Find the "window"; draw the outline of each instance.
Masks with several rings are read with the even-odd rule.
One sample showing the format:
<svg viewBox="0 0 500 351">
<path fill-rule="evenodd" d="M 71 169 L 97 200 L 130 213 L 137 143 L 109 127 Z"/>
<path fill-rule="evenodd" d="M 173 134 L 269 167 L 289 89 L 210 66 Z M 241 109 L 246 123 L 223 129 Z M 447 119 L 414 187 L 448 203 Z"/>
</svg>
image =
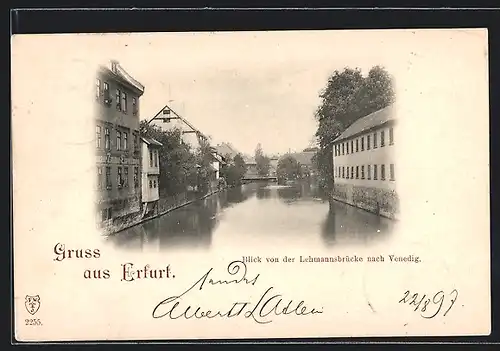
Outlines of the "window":
<svg viewBox="0 0 500 351">
<path fill-rule="evenodd" d="M 124 132 L 123 135 L 123 148 L 124 150 L 128 150 L 128 133 Z"/>
<path fill-rule="evenodd" d="M 150 159 L 150 167 L 153 167 L 153 151 L 151 150 L 149 151 Z"/>
<path fill-rule="evenodd" d="M 361 137 L 361 151 L 364 151 L 364 137 Z"/>
<path fill-rule="evenodd" d="M 133 112 L 133 114 L 134 116 L 138 114 L 138 109 L 137 102 L 136 98 L 132 98 Z"/>
<path fill-rule="evenodd" d="M 149 180 L 149 188 L 152 188 L 153 187 L 153 183 L 152 180 Z"/>
<path fill-rule="evenodd" d="M 106 187 L 107 189 L 111 189 L 112 188 L 111 173 L 111 167 L 107 166 L 109 167 L 106 167 Z"/>
<path fill-rule="evenodd" d="M 385 146 L 385 132 L 383 129 L 381 132 L 381 138 L 380 142 L 382 148 L 383 147 Z"/>
<path fill-rule="evenodd" d="M 389 130 L 389 145 L 393 145 L 394 143 L 394 133 L 393 128 L 392 126 Z"/>
<path fill-rule="evenodd" d="M 385 180 L 385 165 L 383 165 L 385 164 L 381 165 L 381 180 Z"/>
<path fill-rule="evenodd" d="M 96 99 L 99 99 L 101 94 L 101 83 L 100 79 L 96 79 Z"/>
<path fill-rule="evenodd" d="M 101 126 L 96 126 L 96 148 L 101 148 Z"/>
<path fill-rule="evenodd" d="M 342 178 L 345 178 L 345 168 L 346 167 L 342 166 Z"/>
<path fill-rule="evenodd" d="M 158 167 L 158 161 L 159 155 L 157 150 L 155 150 L 154 155 L 154 167 Z"/>
<path fill-rule="evenodd" d="M 101 213 L 102 219 L 102 221 L 104 221 L 108 220 L 112 218 L 112 208 L 105 208 L 107 209 L 102 209 Z"/>
<path fill-rule="evenodd" d="M 106 82 L 103 83 L 103 88 L 104 102 L 109 105 L 111 103 L 109 91 L 109 84 Z"/>
<path fill-rule="evenodd" d="M 346 154 L 345 153 L 345 143 L 342 143 L 342 155 Z"/>
<path fill-rule="evenodd" d="M 351 166 L 351 179 L 354 179 L 354 166 Z"/>
<path fill-rule="evenodd" d="M 138 137 L 135 133 L 134 136 L 134 151 L 138 151 Z"/>
<path fill-rule="evenodd" d="M 351 153 L 355 152 L 354 151 L 354 142 L 352 139 L 350 143 L 351 145 L 350 144 Z"/>
<path fill-rule="evenodd" d="M 370 180 L 371 178 L 371 165 L 367 165 L 367 179 Z"/>
<path fill-rule="evenodd" d="M 138 171 L 138 167 L 134 167 L 134 176 L 133 176 L 134 186 L 136 189 L 139 185 L 139 180 Z"/>
<path fill-rule="evenodd" d="M 116 89 L 116 108 L 117 110 L 121 110 L 121 91 L 118 89 Z"/>
<path fill-rule="evenodd" d="M 356 179 L 359 179 L 359 166 L 356 166 Z"/>
<path fill-rule="evenodd" d="M 395 180 L 395 171 L 394 164 L 390 164 L 390 180 L 393 181 Z"/>
<path fill-rule="evenodd" d="M 121 133 L 122 132 L 118 131 L 116 133 L 116 148 L 118 151 L 121 150 Z"/>
<path fill-rule="evenodd" d="M 373 148 L 377 148 L 378 147 L 377 142 L 377 133 L 376 131 L 373 135 Z"/>
<path fill-rule="evenodd" d="M 124 187 L 129 187 L 129 169 L 128 167 L 124 167 Z"/>
<path fill-rule="evenodd" d="M 101 189 L 102 187 L 102 169 L 101 167 L 97 167 L 97 189 Z"/>
<path fill-rule="evenodd" d="M 347 142 L 346 145 L 346 154 L 349 154 L 349 142 Z"/>
<path fill-rule="evenodd" d="M 349 177 L 350 173 L 350 168 L 348 167 L 346 167 L 346 179 L 347 179 L 351 178 Z"/>
<path fill-rule="evenodd" d="M 361 168 L 361 179 L 365 179 L 365 174 L 364 172 L 365 168 L 364 170 L 364 165 L 362 165 Z"/>
<path fill-rule="evenodd" d="M 376 180 L 378 179 L 377 176 L 378 171 L 377 166 L 378 165 L 374 165 L 374 172 L 373 179 Z"/>
<path fill-rule="evenodd" d="M 105 128 L 105 147 L 108 151 L 110 148 L 110 132 L 109 128 Z"/>
<path fill-rule="evenodd" d="M 117 175 L 117 179 L 118 187 L 120 188 L 122 187 L 124 182 L 123 183 L 122 167 L 118 167 L 117 172 L 118 170 Z"/>
<path fill-rule="evenodd" d="M 126 92 L 122 92 L 121 107 L 121 111 L 124 111 L 122 112 L 127 113 L 127 96 Z"/>
<path fill-rule="evenodd" d="M 371 140 L 370 139 L 370 135 L 367 135 L 367 150 L 370 150 L 371 148 L 371 143 L 370 145 Z"/>
<path fill-rule="evenodd" d="M 359 152 L 359 139 L 356 139 L 356 152 Z"/>
<path fill-rule="evenodd" d="M 157 186 L 157 182 L 155 179 L 153 182 L 153 187 L 156 188 Z"/>
</svg>

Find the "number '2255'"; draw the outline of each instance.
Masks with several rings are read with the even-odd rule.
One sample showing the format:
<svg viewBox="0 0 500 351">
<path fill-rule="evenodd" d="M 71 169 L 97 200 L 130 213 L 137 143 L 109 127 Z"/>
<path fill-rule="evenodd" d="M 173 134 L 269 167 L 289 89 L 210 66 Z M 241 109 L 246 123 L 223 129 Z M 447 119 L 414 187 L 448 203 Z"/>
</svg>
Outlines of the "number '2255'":
<svg viewBox="0 0 500 351">
<path fill-rule="evenodd" d="M 25 325 L 30 325 L 35 326 L 42 325 L 42 323 L 40 319 L 25 319 Z"/>
</svg>

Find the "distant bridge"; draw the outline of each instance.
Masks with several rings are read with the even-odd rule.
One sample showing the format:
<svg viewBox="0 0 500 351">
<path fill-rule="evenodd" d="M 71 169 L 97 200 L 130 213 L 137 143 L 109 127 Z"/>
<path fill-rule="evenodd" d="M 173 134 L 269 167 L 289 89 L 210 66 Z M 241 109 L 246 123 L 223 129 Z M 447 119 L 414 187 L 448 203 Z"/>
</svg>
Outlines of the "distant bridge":
<svg viewBox="0 0 500 351">
<path fill-rule="evenodd" d="M 242 179 L 242 180 L 247 182 L 254 181 L 268 181 L 277 182 L 277 180 L 278 180 L 276 176 L 247 176 L 243 178 Z"/>
</svg>

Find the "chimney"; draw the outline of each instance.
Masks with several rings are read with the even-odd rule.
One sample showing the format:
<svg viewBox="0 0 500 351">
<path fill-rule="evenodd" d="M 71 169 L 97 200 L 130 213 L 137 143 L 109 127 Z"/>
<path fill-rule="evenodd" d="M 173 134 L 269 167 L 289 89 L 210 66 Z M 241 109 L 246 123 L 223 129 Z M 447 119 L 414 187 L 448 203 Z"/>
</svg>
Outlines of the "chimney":
<svg viewBox="0 0 500 351">
<path fill-rule="evenodd" d="M 111 68 L 112 72 L 116 73 L 117 71 L 117 67 L 119 64 L 120 63 L 116 60 L 111 60 Z"/>
</svg>

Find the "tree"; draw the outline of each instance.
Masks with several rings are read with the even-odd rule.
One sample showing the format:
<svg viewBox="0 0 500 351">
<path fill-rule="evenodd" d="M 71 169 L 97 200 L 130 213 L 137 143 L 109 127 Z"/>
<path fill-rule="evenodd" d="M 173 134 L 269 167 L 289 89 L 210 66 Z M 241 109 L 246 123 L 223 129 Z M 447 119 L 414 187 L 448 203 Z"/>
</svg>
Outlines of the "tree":
<svg viewBox="0 0 500 351">
<path fill-rule="evenodd" d="M 288 155 L 278 160 L 277 171 L 277 176 L 281 179 L 285 178 L 290 179 L 298 179 L 301 175 L 301 168 L 300 164 L 293 156 Z"/>
<path fill-rule="evenodd" d="M 227 165 L 222 168 L 221 172 L 221 176 L 225 179 L 227 184 L 233 186 L 239 185 L 246 172 L 246 166 L 245 162 L 243 158 L 240 154 L 236 154 L 233 160 L 230 155 L 226 155 L 225 160 L 226 158 Z"/>
<path fill-rule="evenodd" d="M 199 191 L 203 192 L 207 192 L 211 181 L 215 179 L 214 177 L 215 173 L 211 163 L 215 162 L 212 154 L 213 150 L 211 146 L 207 140 L 200 139 L 198 148 L 195 153 L 196 165 L 197 165 L 198 187 Z"/>
<path fill-rule="evenodd" d="M 261 176 L 266 176 L 269 174 L 270 166 L 270 159 L 266 156 L 264 154 L 262 150 L 261 144 L 259 143 L 256 148 L 255 153 L 255 158 L 257 173 Z"/>
<path fill-rule="evenodd" d="M 385 107 L 393 103 L 395 97 L 392 77 L 383 67 L 373 66 L 367 76 L 363 76 L 360 69 L 345 68 L 342 72 L 336 70 L 329 78 L 326 86 L 320 95 L 321 103 L 315 114 L 318 124 L 318 128 L 315 135 L 318 139 L 320 148 L 315 155 L 315 162 L 323 182 L 326 186 L 331 187 L 333 180 L 332 174 L 333 164 L 333 159 L 331 143 L 348 127 L 358 119 Z"/>
</svg>

